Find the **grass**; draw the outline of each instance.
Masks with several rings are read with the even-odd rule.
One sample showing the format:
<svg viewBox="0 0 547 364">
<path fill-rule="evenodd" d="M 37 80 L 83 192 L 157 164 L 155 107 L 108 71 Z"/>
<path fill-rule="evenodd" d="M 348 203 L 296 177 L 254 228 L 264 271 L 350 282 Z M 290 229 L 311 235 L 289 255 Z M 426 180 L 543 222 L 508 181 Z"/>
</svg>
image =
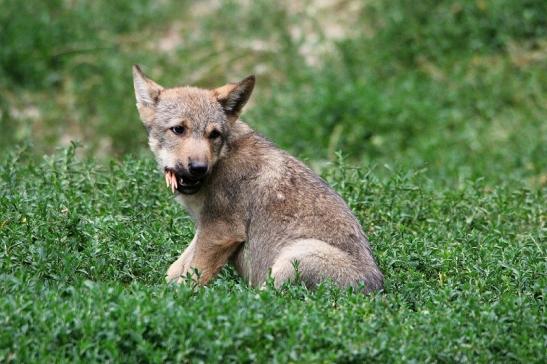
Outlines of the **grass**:
<svg viewBox="0 0 547 364">
<path fill-rule="evenodd" d="M 458 188 L 439 188 L 421 172 L 388 172 L 388 177 L 379 181 L 374 170 L 351 169 L 342 162 L 327 169 L 325 177 L 346 199 L 366 228 L 382 270 L 386 273 L 386 292 L 368 297 L 326 286 L 313 293 L 295 284 L 281 291 L 251 289 L 228 268 L 210 287 L 168 286 L 162 281 L 166 268 L 192 236 L 192 228 L 185 213 L 174 203 L 163 186 L 151 160 L 128 158 L 105 167 L 75 159 L 74 148 L 39 161 L 28 159 L 25 152 L 8 157 L 0 168 L 0 189 L 8 192 L 1 197 L 0 304 L 0 360 L 24 362 L 65 360 L 150 362 L 171 361 L 364 361 L 543 361 L 545 340 L 545 297 L 544 193 L 511 183 L 490 187 L 481 179 L 466 182 Z"/>
<path fill-rule="evenodd" d="M 313 2 L 227 2 L 81 1 L 20 2 L 3 0 L 0 15 L 0 328 L 0 362 L 202 362 L 412 362 L 545 362 L 547 326 L 545 308 L 547 253 L 545 245 L 547 166 L 547 30 L 545 1 L 333 1 L 321 6 Z M 172 201 L 146 148 L 145 133 L 137 118 L 129 69 L 132 63 L 142 63 L 149 74 L 164 85 L 187 83 L 210 87 L 257 73 L 259 83 L 243 119 L 316 169 L 341 193 L 365 228 L 386 279 L 386 292 L 369 296 L 339 290 L 326 284 L 313 293 L 296 284 L 279 291 L 250 289 L 229 267 L 208 287 L 167 286 L 162 279 L 167 268 L 193 236 L 193 227 L 186 213 Z"/>
</svg>

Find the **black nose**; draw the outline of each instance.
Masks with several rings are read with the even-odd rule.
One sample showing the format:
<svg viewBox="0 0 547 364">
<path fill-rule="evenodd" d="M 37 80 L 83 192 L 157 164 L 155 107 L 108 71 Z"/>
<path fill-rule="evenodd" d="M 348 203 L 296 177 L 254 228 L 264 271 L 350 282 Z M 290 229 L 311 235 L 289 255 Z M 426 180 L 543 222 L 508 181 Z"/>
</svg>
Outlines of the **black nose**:
<svg viewBox="0 0 547 364">
<path fill-rule="evenodd" d="M 189 171 L 192 176 L 198 178 L 202 177 L 206 174 L 208 166 L 207 163 L 199 162 L 191 162 L 189 165 Z"/>
</svg>

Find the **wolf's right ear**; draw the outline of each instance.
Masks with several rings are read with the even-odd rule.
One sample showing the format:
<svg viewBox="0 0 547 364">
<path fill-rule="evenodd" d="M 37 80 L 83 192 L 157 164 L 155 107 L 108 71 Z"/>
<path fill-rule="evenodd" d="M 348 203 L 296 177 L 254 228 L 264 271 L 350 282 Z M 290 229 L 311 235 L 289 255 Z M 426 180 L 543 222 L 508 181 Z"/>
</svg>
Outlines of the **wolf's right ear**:
<svg viewBox="0 0 547 364">
<path fill-rule="evenodd" d="M 153 121 L 155 108 L 160 94 L 163 89 L 164 88 L 147 77 L 142 71 L 138 65 L 133 65 L 133 79 L 136 99 L 137 103 L 136 103 L 141 119 L 145 124 L 149 124 Z"/>
</svg>

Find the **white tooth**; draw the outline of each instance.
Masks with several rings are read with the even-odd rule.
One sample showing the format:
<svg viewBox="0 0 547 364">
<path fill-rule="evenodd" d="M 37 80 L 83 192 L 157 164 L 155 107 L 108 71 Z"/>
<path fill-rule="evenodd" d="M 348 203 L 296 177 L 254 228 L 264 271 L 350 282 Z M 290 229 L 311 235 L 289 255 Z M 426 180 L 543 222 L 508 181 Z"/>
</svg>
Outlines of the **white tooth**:
<svg viewBox="0 0 547 364">
<path fill-rule="evenodd" d="M 169 186 L 170 182 L 169 184 L 169 177 L 167 171 L 164 175 L 166 184 L 166 186 Z"/>
</svg>

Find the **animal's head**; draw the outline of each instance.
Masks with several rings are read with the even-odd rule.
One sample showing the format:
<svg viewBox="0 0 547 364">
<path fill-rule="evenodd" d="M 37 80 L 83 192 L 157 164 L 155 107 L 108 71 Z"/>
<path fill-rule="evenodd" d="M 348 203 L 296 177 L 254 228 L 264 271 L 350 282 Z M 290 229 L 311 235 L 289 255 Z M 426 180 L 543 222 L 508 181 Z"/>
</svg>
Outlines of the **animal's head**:
<svg viewBox="0 0 547 364">
<path fill-rule="evenodd" d="M 224 154 L 231 129 L 237 120 L 243 107 L 250 97 L 255 81 L 254 76 L 250 76 L 237 83 L 231 83 L 211 90 L 187 87 L 164 88 L 148 78 L 136 64 L 133 68 L 133 77 L 138 111 L 148 133 L 149 146 L 153 152 L 160 167 L 166 172 L 166 182 L 183 194 L 191 194 L 197 192 L 218 161 Z"/>
</svg>

